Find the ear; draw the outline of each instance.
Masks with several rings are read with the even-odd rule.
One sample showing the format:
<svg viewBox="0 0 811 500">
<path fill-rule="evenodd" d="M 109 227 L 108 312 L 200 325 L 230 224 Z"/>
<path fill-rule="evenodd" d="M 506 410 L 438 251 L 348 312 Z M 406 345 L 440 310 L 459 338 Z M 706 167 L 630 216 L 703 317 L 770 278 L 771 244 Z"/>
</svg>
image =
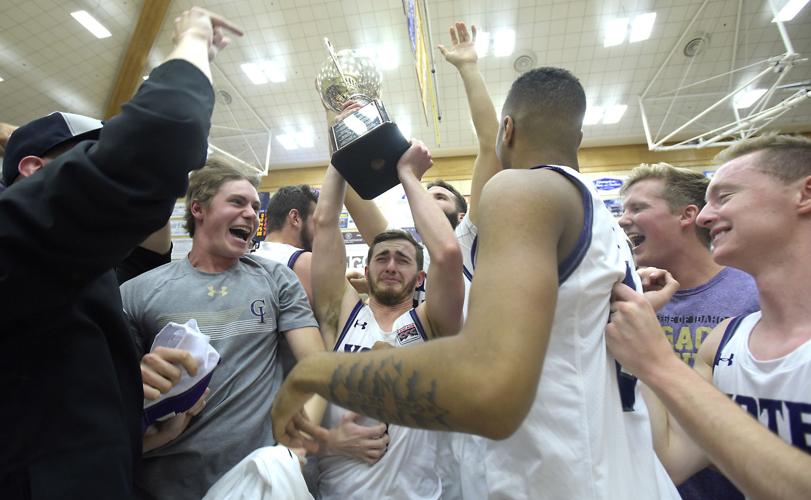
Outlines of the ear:
<svg viewBox="0 0 811 500">
<path fill-rule="evenodd" d="M 369 277 L 369 268 L 367 264 L 365 267 L 364 265 L 364 276 L 368 283 Z"/>
<path fill-rule="evenodd" d="M 193 200 L 191 206 L 190 210 L 193 217 L 198 221 L 202 221 L 204 217 L 205 208 L 202 203 L 197 200 Z"/>
<path fill-rule="evenodd" d="M 423 270 L 422 270 L 418 272 L 416 283 L 416 287 L 418 287 L 422 286 L 425 280 L 426 274 L 427 273 Z"/>
<path fill-rule="evenodd" d="M 798 213 L 803 215 L 811 213 L 811 176 L 808 176 L 800 181 L 799 182 L 799 199 L 797 205 Z"/>
<path fill-rule="evenodd" d="M 700 211 L 699 207 L 693 204 L 689 204 L 682 208 L 679 220 L 681 226 L 683 227 L 696 225 L 697 218 Z"/>
<path fill-rule="evenodd" d="M 467 213 L 461 212 L 457 214 L 458 221 L 461 222 L 466 214 Z"/>
<path fill-rule="evenodd" d="M 503 119 L 504 132 L 502 136 L 502 147 L 511 147 L 513 143 L 515 131 L 515 127 L 513 118 L 507 114 Z"/>
<path fill-rule="evenodd" d="M 18 167 L 18 171 L 21 177 L 29 177 L 37 171 L 44 167 L 45 164 L 42 158 L 35 156 L 26 156 L 19 161 Z"/>
<path fill-rule="evenodd" d="M 291 225 L 295 227 L 297 225 L 301 222 L 301 219 L 300 214 L 298 210 L 294 208 L 295 209 L 291 209 L 288 213 L 288 221 L 289 219 Z"/>
</svg>

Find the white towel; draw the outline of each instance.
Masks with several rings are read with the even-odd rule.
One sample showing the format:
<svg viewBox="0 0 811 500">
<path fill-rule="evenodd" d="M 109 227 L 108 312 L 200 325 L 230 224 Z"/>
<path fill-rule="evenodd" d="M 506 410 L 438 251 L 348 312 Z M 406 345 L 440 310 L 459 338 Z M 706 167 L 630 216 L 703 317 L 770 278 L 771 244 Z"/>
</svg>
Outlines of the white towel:
<svg viewBox="0 0 811 500">
<path fill-rule="evenodd" d="M 215 483 L 204 496 L 202 500 L 314 500 L 309 492 L 301 471 L 299 458 L 287 448 L 281 445 L 259 448 L 245 458 Z"/>
</svg>

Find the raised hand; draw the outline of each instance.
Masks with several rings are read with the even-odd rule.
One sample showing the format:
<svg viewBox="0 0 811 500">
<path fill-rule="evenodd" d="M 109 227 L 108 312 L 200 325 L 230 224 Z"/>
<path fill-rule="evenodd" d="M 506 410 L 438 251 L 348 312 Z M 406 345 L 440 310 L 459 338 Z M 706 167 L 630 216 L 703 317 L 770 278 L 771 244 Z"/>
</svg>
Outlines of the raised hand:
<svg viewBox="0 0 811 500">
<path fill-rule="evenodd" d="M 477 32 L 476 26 L 472 24 L 470 34 L 464 22 L 457 22 L 455 25 L 450 27 L 449 31 L 452 44 L 449 49 L 439 44 L 438 48 L 447 61 L 458 68 L 466 64 L 476 64 L 478 59 L 475 47 Z"/>
<path fill-rule="evenodd" d="M 425 144 L 416 139 L 412 139 L 410 148 L 402 155 L 398 162 L 397 166 L 398 178 L 402 181 L 404 175 L 412 175 L 420 180 L 424 174 L 433 164 L 431 154 Z"/>
<path fill-rule="evenodd" d="M 231 39 L 226 32 L 239 36 L 244 36 L 242 30 L 232 23 L 221 16 L 199 7 L 193 7 L 175 18 L 175 32 L 173 40 L 177 45 L 185 36 L 204 40 L 208 45 L 208 55 L 209 61 L 213 60 L 219 52 L 229 44 Z"/>
</svg>

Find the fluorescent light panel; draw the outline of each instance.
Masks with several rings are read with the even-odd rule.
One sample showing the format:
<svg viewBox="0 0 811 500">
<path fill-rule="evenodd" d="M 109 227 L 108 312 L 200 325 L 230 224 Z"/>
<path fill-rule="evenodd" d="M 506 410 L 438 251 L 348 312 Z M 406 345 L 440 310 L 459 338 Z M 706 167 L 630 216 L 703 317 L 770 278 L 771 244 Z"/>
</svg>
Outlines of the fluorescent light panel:
<svg viewBox="0 0 811 500">
<path fill-rule="evenodd" d="M 603 116 L 604 110 L 603 106 L 588 106 L 584 117 L 583 124 L 586 125 L 595 125 L 600 122 Z"/>
<path fill-rule="evenodd" d="M 650 38 L 656 17 L 656 12 L 649 12 L 651 13 L 646 13 L 635 16 L 631 23 L 629 39 L 629 43 L 639 42 Z"/>
<path fill-rule="evenodd" d="M 604 112 L 603 119 L 602 123 L 606 125 L 611 124 L 615 124 L 619 122 L 627 109 L 627 105 L 620 104 L 606 107 Z"/>
<path fill-rule="evenodd" d="M 608 21 L 604 38 L 604 47 L 610 47 L 622 44 L 625 40 L 627 32 L 628 22 L 628 18 L 616 18 Z"/>
<path fill-rule="evenodd" d="M 745 109 L 750 107 L 762 97 L 766 93 L 766 89 L 756 88 L 752 89 L 746 89 L 739 92 L 733 97 L 733 104 L 736 109 Z"/>
<path fill-rule="evenodd" d="M 516 38 L 516 32 L 512 29 L 502 29 L 494 33 L 493 53 L 495 57 L 503 57 L 511 55 L 514 51 Z"/>
<path fill-rule="evenodd" d="M 286 81 L 286 77 L 280 65 L 274 61 L 263 61 L 255 63 L 244 63 L 239 66 L 249 79 L 255 85 L 261 85 L 270 82 L 277 83 Z"/>
<path fill-rule="evenodd" d="M 411 125 L 409 118 L 401 118 L 395 123 L 404 137 L 408 140 L 410 140 L 412 136 Z"/>
<path fill-rule="evenodd" d="M 70 15 L 95 36 L 100 39 L 111 37 L 110 31 L 91 15 L 87 11 L 81 10 L 70 13 Z"/>
<path fill-rule="evenodd" d="M 298 145 L 295 138 L 292 134 L 282 134 L 280 135 L 276 135 L 276 138 L 281 145 L 287 150 L 294 150 L 298 149 Z"/>
<path fill-rule="evenodd" d="M 778 13 L 772 21 L 773 23 L 778 21 L 785 22 L 792 20 L 809 1 L 810 0 L 789 0 L 786 4 Z"/>
</svg>

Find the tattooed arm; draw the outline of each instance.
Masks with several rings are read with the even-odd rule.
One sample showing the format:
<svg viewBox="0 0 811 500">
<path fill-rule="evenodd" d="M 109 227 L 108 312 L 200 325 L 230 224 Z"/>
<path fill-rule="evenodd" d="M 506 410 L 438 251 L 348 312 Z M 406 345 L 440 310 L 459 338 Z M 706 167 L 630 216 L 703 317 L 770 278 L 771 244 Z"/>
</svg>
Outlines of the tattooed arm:
<svg viewBox="0 0 811 500">
<path fill-rule="evenodd" d="M 318 432 L 317 428 L 298 415 L 302 403 L 314 392 L 342 406 L 390 423 L 435 429 L 450 429 L 479 434 L 492 438 L 506 438 L 520 425 L 534 400 L 553 318 L 557 295 L 558 242 L 565 256 L 573 225 L 576 233 L 577 221 L 583 218 L 575 187 L 561 176 L 547 172 L 505 171 L 494 177 L 483 192 L 480 231 L 481 239 L 475 280 L 471 291 L 469 320 L 459 335 L 404 349 L 375 351 L 359 354 L 316 354 L 301 361 L 288 377 L 275 401 L 272 416 L 275 436 L 283 443 L 300 442 L 299 430 Z M 521 224 L 505 224 L 502 216 L 506 214 L 520 214 Z"/>
</svg>

